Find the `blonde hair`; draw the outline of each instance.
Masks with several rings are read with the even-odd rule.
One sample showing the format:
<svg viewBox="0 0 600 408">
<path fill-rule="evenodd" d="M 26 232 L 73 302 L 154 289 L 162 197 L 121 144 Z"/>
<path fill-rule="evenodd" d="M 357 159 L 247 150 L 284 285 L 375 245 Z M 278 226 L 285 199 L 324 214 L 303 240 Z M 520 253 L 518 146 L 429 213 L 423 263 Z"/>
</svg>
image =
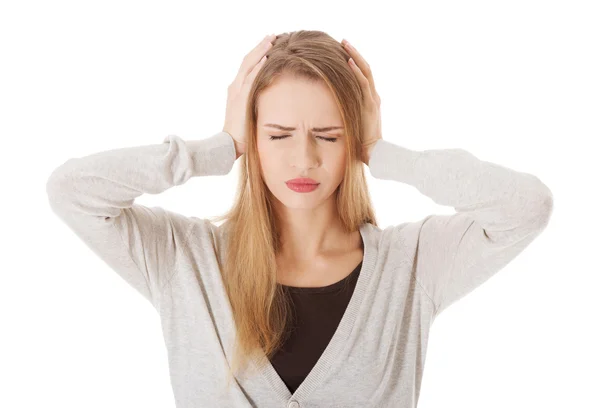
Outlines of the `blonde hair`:
<svg viewBox="0 0 600 408">
<path fill-rule="evenodd" d="M 276 255 L 280 248 L 280 232 L 272 204 L 274 197 L 263 181 L 257 147 L 257 97 L 278 78 L 285 74 L 326 84 L 331 91 L 341 114 L 346 136 L 347 157 L 344 178 L 335 193 L 336 205 L 342 225 L 347 233 L 357 231 L 362 223 L 377 225 L 360 156 L 363 100 L 361 87 L 354 73 L 347 63 L 350 57 L 340 43 L 324 32 L 301 30 L 278 35 L 273 46 L 267 53 L 267 60 L 256 77 L 249 93 L 246 116 L 247 151 L 241 156 L 240 175 L 233 206 L 225 214 L 211 218 L 212 221 L 225 221 L 221 227 L 226 233 L 225 244 L 227 251 L 221 271 L 237 330 L 234 356 L 227 383 L 228 388 L 233 374 L 245 369 L 250 361 L 254 359 L 260 369 L 259 358 L 263 352 L 269 360 L 285 342 L 289 333 L 292 311 L 289 295 L 277 284 Z"/>
</svg>

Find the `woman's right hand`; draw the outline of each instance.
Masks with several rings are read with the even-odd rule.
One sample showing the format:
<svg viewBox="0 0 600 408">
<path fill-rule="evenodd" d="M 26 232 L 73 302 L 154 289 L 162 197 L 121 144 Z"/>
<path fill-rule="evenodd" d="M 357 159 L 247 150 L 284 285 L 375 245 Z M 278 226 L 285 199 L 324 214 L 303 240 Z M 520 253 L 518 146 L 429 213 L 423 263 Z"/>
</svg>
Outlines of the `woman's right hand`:
<svg viewBox="0 0 600 408">
<path fill-rule="evenodd" d="M 272 46 L 272 41 L 277 37 L 274 35 L 268 35 L 252 50 L 245 56 L 235 79 L 229 86 L 227 91 L 228 93 L 225 120 L 223 131 L 228 133 L 234 140 L 238 154 L 239 155 L 246 153 L 246 137 L 245 132 L 246 120 L 245 116 L 249 91 L 258 72 L 266 60 L 265 54 Z"/>
</svg>

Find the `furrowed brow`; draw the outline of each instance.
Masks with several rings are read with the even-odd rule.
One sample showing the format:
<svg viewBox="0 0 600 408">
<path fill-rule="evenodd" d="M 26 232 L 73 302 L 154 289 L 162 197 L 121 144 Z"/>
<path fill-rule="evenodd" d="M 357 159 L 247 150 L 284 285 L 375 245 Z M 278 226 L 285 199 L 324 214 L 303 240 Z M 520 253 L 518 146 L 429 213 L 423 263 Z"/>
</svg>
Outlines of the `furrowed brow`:
<svg viewBox="0 0 600 408">
<path fill-rule="evenodd" d="M 297 128 L 293 127 L 284 126 L 277 124 L 268 123 L 263 125 L 265 127 L 270 127 L 286 131 L 290 131 L 297 130 L 295 129 Z M 333 130 L 339 129 L 343 129 L 343 127 L 337 126 L 328 126 L 326 127 L 315 127 L 311 129 L 312 131 L 319 132 L 327 132 Z"/>
</svg>

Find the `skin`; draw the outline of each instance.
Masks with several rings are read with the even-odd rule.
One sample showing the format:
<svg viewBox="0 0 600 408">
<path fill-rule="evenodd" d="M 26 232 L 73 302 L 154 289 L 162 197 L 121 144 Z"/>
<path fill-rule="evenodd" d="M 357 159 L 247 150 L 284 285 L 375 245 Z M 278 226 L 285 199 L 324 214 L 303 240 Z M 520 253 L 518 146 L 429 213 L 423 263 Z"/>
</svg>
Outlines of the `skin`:
<svg viewBox="0 0 600 408">
<path fill-rule="evenodd" d="M 360 248 L 362 242 L 359 231 L 349 234 L 343 232 L 334 202 L 334 193 L 343 179 L 347 157 L 343 129 L 314 132 L 310 130 L 314 127 L 343 127 L 342 118 L 331 94 L 324 84 L 285 75 L 261 94 L 258 101 L 258 137 L 257 144 L 264 181 L 276 199 L 273 206 L 282 225 L 282 252 L 279 259 L 288 265 L 310 265 L 314 271 L 314 264 L 326 267 L 327 261 Z M 321 183 L 316 190 L 306 193 L 298 193 L 288 188 L 285 182 L 298 177 L 309 177 Z M 277 124 L 297 129 L 292 131 L 277 129 L 266 124 Z M 278 140 L 270 140 L 271 136 L 287 136 Z"/>
</svg>

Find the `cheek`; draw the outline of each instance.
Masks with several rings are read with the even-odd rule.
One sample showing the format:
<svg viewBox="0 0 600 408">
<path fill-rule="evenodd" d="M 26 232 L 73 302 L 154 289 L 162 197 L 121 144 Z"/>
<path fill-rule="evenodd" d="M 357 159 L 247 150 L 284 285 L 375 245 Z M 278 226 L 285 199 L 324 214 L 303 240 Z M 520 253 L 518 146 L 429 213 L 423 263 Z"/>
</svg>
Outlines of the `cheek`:
<svg viewBox="0 0 600 408">
<path fill-rule="evenodd" d="M 329 158 L 330 168 L 331 173 L 334 174 L 337 179 L 342 178 L 345 172 L 346 160 L 347 160 L 345 152 L 341 151 L 336 151 L 338 152 L 333 152 Z"/>
<path fill-rule="evenodd" d="M 281 166 L 279 162 L 281 159 L 280 155 L 268 146 L 258 146 L 258 154 L 260 162 L 261 167 L 265 178 L 271 178 L 274 173 L 281 173 Z"/>
</svg>

